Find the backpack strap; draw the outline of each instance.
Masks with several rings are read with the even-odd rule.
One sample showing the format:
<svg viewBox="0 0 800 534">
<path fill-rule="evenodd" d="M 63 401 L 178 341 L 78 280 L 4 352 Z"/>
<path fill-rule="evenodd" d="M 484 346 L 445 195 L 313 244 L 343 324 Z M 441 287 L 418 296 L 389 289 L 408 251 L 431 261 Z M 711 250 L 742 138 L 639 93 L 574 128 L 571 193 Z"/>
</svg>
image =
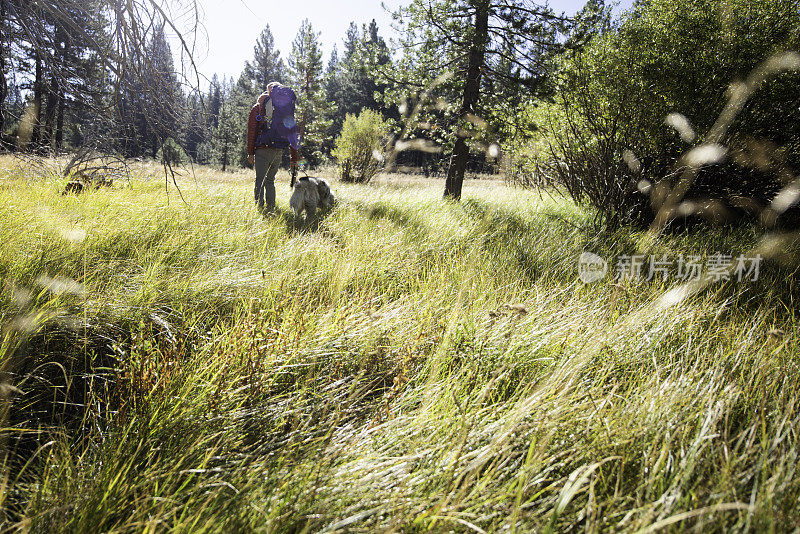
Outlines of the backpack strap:
<svg viewBox="0 0 800 534">
<path fill-rule="evenodd" d="M 270 102 L 270 97 L 268 95 L 267 98 L 263 100 L 264 101 L 260 104 L 262 117 L 266 118 L 266 104 L 269 100 Z"/>
<path fill-rule="evenodd" d="M 272 116 L 268 117 L 266 107 L 267 103 L 271 101 L 270 97 L 268 96 L 260 105 L 260 113 L 261 119 L 258 126 L 258 133 L 262 132 L 266 127 L 270 127 L 272 120 Z M 272 114 L 274 117 L 274 108 Z"/>
</svg>

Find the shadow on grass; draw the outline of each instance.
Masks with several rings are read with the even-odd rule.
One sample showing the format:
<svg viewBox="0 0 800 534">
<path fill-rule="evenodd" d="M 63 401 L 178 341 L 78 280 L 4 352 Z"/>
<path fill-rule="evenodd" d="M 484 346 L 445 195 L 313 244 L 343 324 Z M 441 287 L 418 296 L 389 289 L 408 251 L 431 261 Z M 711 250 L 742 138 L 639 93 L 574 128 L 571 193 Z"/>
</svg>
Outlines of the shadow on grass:
<svg viewBox="0 0 800 534">
<path fill-rule="evenodd" d="M 66 431 L 77 443 L 95 430 L 85 422 L 86 406 L 91 404 L 96 424 L 105 429 L 111 419 L 111 415 L 118 407 L 111 398 L 119 385 L 118 369 L 122 367 L 108 340 L 121 337 L 117 327 L 69 326 L 53 321 L 23 341 L 11 353 L 4 355 L 2 380 L 15 385 L 4 401 L 8 403 L 0 435 L 0 455 L 13 472 L 22 473 L 29 468 L 38 451 L 53 439 L 53 434 Z"/>
<path fill-rule="evenodd" d="M 579 226 L 569 219 L 545 212 L 538 212 L 532 216 L 501 208 L 479 199 L 470 198 L 461 203 L 465 215 L 477 223 L 474 231 L 476 242 L 501 262 L 511 261 L 524 279 L 533 282 L 546 272 L 549 278 L 555 278 L 567 283 L 575 280 L 578 257 L 584 251 L 593 252 L 605 258 L 611 258 L 619 254 L 637 254 L 637 241 L 627 232 L 598 232 L 587 226 Z"/>
<path fill-rule="evenodd" d="M 464 213 L 471 219 L 479 223 L 477 239 L 484 250 L 491 252 L 493 256 L 513 261 L 522 277 L 531 282 L 535 281 L 543 270 L 548 269 L 548 258 L 541 257 L 536 243 L 530 241 L 546 229 L 540 221 L 526 219 L 517 214 L 491 206 L 486 202 L 475 199 L 469 199 L 462 202 Z"/>
<path fill-rule="evenodd" d="M 332 212 L 333 208 L 322 210 L 318 210 L 316 216 L 312 218 L 307 218 L 301 215 L 297 215 L 291 210 L 278 210 L 272 214 L 265 214 L 265 218 L 273 217 L 282 219 L 285 225 L 287 234 L 292 235 L 319 232 L 321 227 L 320 223 L 326 219 Z"/>
<path fill-rule="evenodd" d="M 429 232 L 425 224 L 415 217 L 404 210 L 381 203 L 368 205 L 361 203 L 354 203 L 356 209 L 368 218 L 372 220 L 384 219 L 402 228 L 408 229 L 419 235 L 427 235 Z"/>
</svg>

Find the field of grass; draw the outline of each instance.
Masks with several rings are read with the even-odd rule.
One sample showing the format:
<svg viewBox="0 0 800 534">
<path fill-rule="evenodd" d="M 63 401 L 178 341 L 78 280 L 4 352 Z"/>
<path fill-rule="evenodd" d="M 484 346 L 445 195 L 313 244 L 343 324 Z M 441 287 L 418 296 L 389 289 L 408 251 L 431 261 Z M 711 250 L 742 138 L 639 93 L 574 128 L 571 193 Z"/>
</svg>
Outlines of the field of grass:
<svg viewBox="0 0 800 534">
<path fill-rule="evenodd" d="M 565 199 L 484 181 L 467 182 L 461 204 L 441 201 L 442 182 L 393 178 L 374 186 L 333 184 L 340 203 L 313 229 L 304 228 L 288 211 L 288 183 L 278 183 L 278 214 L 264 218 L 252 206 L 250 173 L 223 174 L 203 168 L 179 181 L 185 203 L 172 186 L 167 195 L 159 168 L 137 167 L 130 183 L 81 195 L 60 196 L 64 181 L 52 175 L 36 175 L 7 158 L 0 163 L 0 311 L 2 315 L 0 435 L 0 529 L 42 532 L 158 531 L 269 532 L 791 531 L 800 529 L 800 475 L 797 471 L 800 421 L 800 377 L 793 269 L 764 264 L 759 281 L 718 283 L 677 307 L 652 306 L 670 282 L 604 280 L 587 286 L 577 279 L 577 257 L 586 249 L 610 259 L 623 254 L 740 254 L 756 244 L 757 230 L 745 228 L 651 237 L 629 229 L 607 234 L 592 229 L 588 214 Z"/>
</svg>

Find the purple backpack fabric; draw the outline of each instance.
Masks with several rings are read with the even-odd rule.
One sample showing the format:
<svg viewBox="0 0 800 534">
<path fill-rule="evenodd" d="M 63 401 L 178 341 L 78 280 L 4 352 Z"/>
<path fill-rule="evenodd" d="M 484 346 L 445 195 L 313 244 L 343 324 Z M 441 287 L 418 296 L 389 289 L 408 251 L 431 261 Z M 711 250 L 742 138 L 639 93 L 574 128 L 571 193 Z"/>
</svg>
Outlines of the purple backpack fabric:
<svg viewBox="0 0 800 534">
<path fill-rule="evenodd" d="M 290 87 L 279 85 L 272 88 L 270 97 L 273 107 L 272 120 L 268 125 L 265 120 L 256 139 L 256 145 L 277 148 L 286 148 L 291 147 L 299 151 L 300 141 L 296 121 L 294 116 L 295 110 L 296 95 Z"/>
</svg>

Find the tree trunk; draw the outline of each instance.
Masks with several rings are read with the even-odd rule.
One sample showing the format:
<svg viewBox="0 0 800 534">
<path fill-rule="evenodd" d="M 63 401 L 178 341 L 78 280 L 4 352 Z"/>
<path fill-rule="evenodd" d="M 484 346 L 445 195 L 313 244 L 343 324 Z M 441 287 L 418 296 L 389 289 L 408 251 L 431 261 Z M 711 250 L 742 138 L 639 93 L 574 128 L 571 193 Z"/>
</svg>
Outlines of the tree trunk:
<svg viewBox="0 0 800 534">
<path fill-rule="evenodd" d="M 47 92 L 47 96 L 44 117 L 44 128 L 42 138 L 42 145 L 51 151 L 54 147 L 54 135 L 58 92 L 57 88 L 59 84 L 55 66 L 50 66 L 53 70 L 49 86 Z"/>
<path fill-rule="evenodd" d="M 7 83 L 5 75 L 5 63 L 6 45 L 4 41 L 5 37 L 6 4 L 5 0 L 0 0 L 0 31 L 3 35 L 0 38 L 0 148 L 2 148 L 4 139 L 3 135 L 5 128 L 5 102 L 7 95 Z"/>
<path fill-rule="evenodd" d="M 66 104 L 66 85 L 63 81 L 59 84 L 58 97 L 58 104 L 56 128 L 55 143 L 55 150 L 58 154 L 63 146 L 64 130 L 64 119 Z M 65 68 L 66 59 L 69 53 L 70 41 L 69 35 L 65 35 L 64 38 L 63 48 L 61 50 L 61 61 L 62 71 L 66 70 Z M 62 76 L 66 76 L 66 72 L 62 72 Z"/>
<path fill-rule="evenodd" d="M 305 95 L 305 104 L 303 107 L 302 117 L 300 126 L 299 131 L 299 136 L 302 143 L 303 139 L 304 141 L 306 124 L 308 119 L 308 113 L 309 107 L 311 103 L 310 94 L 311 77 L 310 72 L 305 72 L 305 85 L 304 89 Z"/>
<path fill-rule="evenodd" d="M 64 58 L 64 54 L 62 45 L 63 39 L 63 32 L 59 23 L 56 23 L 54 36 L 52 44 L 52 57 L 49 63 L 50 75 L 50 82 L 47 88 L 47 97 L 44 118 L 44 127 L 43 144 L 51 152 L 55 150 L 56 124 L 59 103 L 58 98 L 63 84 L 64 68 L 63 70 Z"/>
<path fill-rule="evenodd" d="M 35 52 L 35 67 L 34 92 L 32 104 L 33 106 L 31 146 L 36 150 L 40 141 L 41 137 L 40 114 L 42 106 L 43 80 L 42 82 L 43 72 L 43 68 L 38 48 Z"/>
<path fill-rule="evenodd" d="M 480 86 L 481 74 L 484 63 L 488 36 L 489 0 L 477 0 L 471 3 L 475 8 L 474 34 L 470 48 L 468 65 L 463 93 L 462 103 L 459 112 L 459 123 L 456 140 L 448 171 L 445 188 L 444 197 L 460 201 L 466 165 L 469 157 L 469 148 L 461 131 L 468 116 L 474 113 L 474 107 L 480 97 Z"/>
<path fill-rule="evenodd" d="M 223 136 L 223 142 L 222 165 L 222 172 L 226 171 L 228 165 L 230 145 L 230 141 L 227 129 L 228 125 L 227 122 L 228 118 L 226 113 L 225 117 L 226 121 L 224 125 L 225 129 L 225 132 Z"/>
<path fill-rule="evenodd" d="M 63 146 L 64 130 L 65 100 L 65 92 L 63 84 L 59 91 L 58 100 L 58 105 L 56 125 L 56 130 L 54 146 L 56 154 L 60 152 Z"/>
<path fill-rule="evenodd" d="M 4 73 L 5 65 L 4 58 L 2 55 L 2 51 L 4 47 L 0 44 L 0 146 L 3 146 L 5 126 L 5 103 L 7 92 L 7 88 L 6 79 Z"/>
</svg>

